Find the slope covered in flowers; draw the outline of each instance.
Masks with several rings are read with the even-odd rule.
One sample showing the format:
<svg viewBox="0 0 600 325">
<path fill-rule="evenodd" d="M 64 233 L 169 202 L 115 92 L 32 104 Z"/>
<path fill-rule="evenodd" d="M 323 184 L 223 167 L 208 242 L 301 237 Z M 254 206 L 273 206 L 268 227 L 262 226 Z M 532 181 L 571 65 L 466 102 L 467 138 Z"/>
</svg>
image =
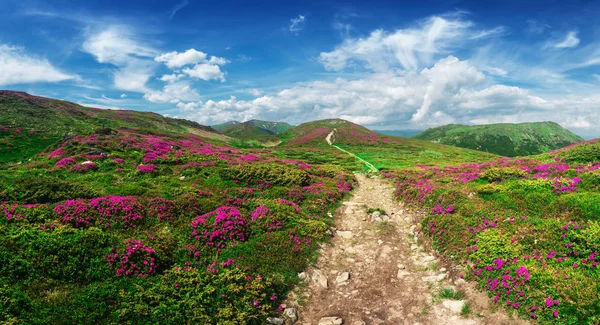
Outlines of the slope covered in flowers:
<svg viewBox="0 0 600 325">
<path fill-rule="evenodd" d="M 396 196 L 412 206 L 426 211 L 420 223 L 420 231 L 431 239 L 434 246 L 443 256 L 464 267 L 464 272 L 456 275 L 479 282 L 480 288 L 488 293 L 493 302 L 525 317 L 544 323 L 579 324 L 597 324 L 600 320 L 600 248 L 600 146 L 596 141 L 559 150 L 542 156 L 522 159 L 504 158 L 482 164 L 468 164 L 452 167 L 434 167 L 422 165 L 409 171 L 391 172 L 384 175 L 397 184 Z"/>
<path fill-rule="evenodd" d="M 265 317 L 275 313 L 287 291 L 297 282 L 297 274 L 313 259 L 331 221 L 329 214 L 340 199 L 353 187 L 354 177 L 341 168 L 329 165 L 315 165 L 283 157 L 279 158 L 269 151 L 247 151 L 211 144 L 194 134 L 154 135 L 122 129 L 113 131 L 72 136 L 23 164 L 0 170 L 0 298 L 0 322 L 37 324 L 60 323 L 112 323 L 127 324 L 186 323 L 209 324 L 262 324 Z"/>
</svg>

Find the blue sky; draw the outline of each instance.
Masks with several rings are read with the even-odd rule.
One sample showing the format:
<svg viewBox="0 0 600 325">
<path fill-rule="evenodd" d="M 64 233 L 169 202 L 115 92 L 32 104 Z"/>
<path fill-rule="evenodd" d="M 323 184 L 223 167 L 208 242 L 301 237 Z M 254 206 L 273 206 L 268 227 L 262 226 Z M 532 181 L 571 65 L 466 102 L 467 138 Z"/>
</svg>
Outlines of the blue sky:
<svg viewBox="0 0 600 325">
<path fill-rule="evenodd" d="M 38 95 L 59 98 L 95 107 L 133 109 L 192 119 L 204 124 L 213 124 L 229 120 L 268 119 L 297 123 L 320 118 L 341 117 L 377 129 L 420 129 L 450 123 L 472 124 L 553 120 L 585 136 L 600 135 L 600 19 L 600 3 L 596 1 L 196 1 L 22 1 L 2 0 L 0 15 L 0 88 L 26 91 Z"/>
</svg>

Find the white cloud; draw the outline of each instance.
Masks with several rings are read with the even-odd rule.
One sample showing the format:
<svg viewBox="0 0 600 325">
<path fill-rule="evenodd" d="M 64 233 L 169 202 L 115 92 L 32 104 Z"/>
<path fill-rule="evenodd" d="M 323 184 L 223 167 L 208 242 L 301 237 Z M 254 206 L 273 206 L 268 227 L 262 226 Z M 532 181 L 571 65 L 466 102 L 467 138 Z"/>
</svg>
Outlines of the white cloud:
<svg viewBox="0 0 600 325">
<path fill-rule="evenodd" d="M 121 97 L 122 99 L 127 97 L 128 96 L 124 93 L 120 95 L 120 99 Z"/>
<path fill-rule="evenodd" d="M 167 74 L 169 75 L 163 75 L 161 78 L 157 78 L 160 80 L 166 82 L 170 82 L 168 83 L 174 82 L 186 76 L 182 74 Z"/>
<path fill-rule="evenodd" d="M 437 101 L 447 97 L 447 95 L 455 93 L 464 86 L 473 86 L 483 81 L 484 75 L 466 62 L 460 61 L 455 57 L 450 56 L 437 62 L 431 69 L 424 69 L 420 74 L 425 76 L 430 80 L 426 91 L 424 95 L 422 106 L 412 115 L 412 121 L 419 121 L 426 117 L 429 112 L 431 105 Z"/>
<path fill-rule="evenodd" d="M 301 31 L 304 27 L 305 23 L 305 16 L 301 15 L 298 15 L 298 17 L 294 18 L 293 17 L 290 21 L 289 31 L 296 34 Z"/>
<path fill-rule="evenodd" d="M 136 57 L 152 57 L 156 54 L 156 50 L 140 43 L 135 34 L 127 26 L 113 25 L 100 32 L 92 35 L 87 38 L 82 47 L 82 50 L 95 56 L 98 62 L 103 63 L 108 63 L 116 65 L 127 65 Z"/>
<path fill-rule="evenodd" d="M 46 59 L 32 56 L 26 52 L 23 48 L 0 44 L 0 85 L 45 82 L 58 82 L 68 80 L 79 80 L 78 76 L 64 72 L 54 66 Z"/>
<path fill-rule="evenodd" d="M 186 68 L 182 70 L 183 73 L 191 77 L 208 81 L 209 80 L 216 80 L 225 81 L 224 74 L 220 69 L 219 65 L 213 65 L 204 63 L 202 64 L 197 64 L 191 68 Z"/>
<path fill-rule="evenodd" d="M 162 54 L 154 58 L 155 61 L 164 63 L 169 68 L 174 69 L 192 65 L 194 67 L 187 67 L 180 71 L 186 75 L 193 78 L 205 80 L 216 80 L 225 81 L 225 74 L 219 67 L 230 62 L 226 58 L 212 56 L 209 58 L 207 54 L 193 49 L 193 48 L 181 53 L 175 51 Z M 184 76 L 178 73 L 179 74 L 166 75 L 161 78 L 162 81 L 172 82 Z"/>
<path fill-rule="evenodd" d="M 179 68 L 187 65 L 206 62 L 207 54 L 203 52 L 195 50 L 193 48 L 181 53 L 175 51 L 167 53 L 162 54 L 154 58 L 155 61 L 164 63 L 167 67 L 172 68 Z"/>
<path fill-rule="evenodd" d="M 499 26 L 492 29 L 479 31 L 469 38 L 475 40 L 488 38 L 501 36 L 505 34 L 506 32 L 506 28 L 502 26 Z"/>
<path fill-rule="evenodd" d="M 367 38 L 353 38 L 347 39 L 333 51 L 321 53 L 319 59 L 327 70 L 341 71 L 356 62 L 364 63 L 366 68 L 377 71 L 383 71 L 397 67 L 406 70 L 415 71 L 434 62 L 434 56 L 448 52 L 450 47 L 460 44 L 472 33 L 469 29 L 473 24 L 468 21 L 464 21 L 458 18 L 431 17 L 425 20 L 415 27 L 397 30 L 391 33 L 383 30 L 375 30 Z"/>
<path fill-rule="evenodd" d="M 156 103 L 178 103 L 182 101 L 194 101 L 199 99 L 200 95 L 193 89 L 189 83 L 185 82 L 173 82 L 175 83 L 170 83 L 164 86 L 163 90 L 152 90 L 147 92 L 144 96 L 145 99 L 151 102 Z"/>
<path fill-rule="evenodd" d="M 575 31 L 570 31 L 561 42 L 555 43 L 554 46 L 556 48 L 568 48 L 575 47 L 580 44 L 580 40 L 577 36 L 578 33 Z"/>
<path fill-rule="evenodd" d="M 136 34 L 131 31 L 128 27 L 119 25 L 112 25 L 101 31 L 89 35 L 83 44 L 82 51 L 92 54 L 99 63 L 105 63 L 113 65 L 117 68 L 113 73 L 114 81 L 114 86 L 118 89 L 139 92 L 147 92 L 146 82 L 152 76 L 154 64 L 149 58 L 153 57 L 157 54 L 156 50 L 142 43 Z"/>
<path fill-rule="evenodd" d="M 260 90 L 255 88 L 253 89 L 251 89 L 247 90 L 248 93 L 256 97 L 257 97 L 263 94 L 264 93 Z"/>
<path fill-rule="evenodd" d="M 185 0 L 181 2 L 174 7 L 169 16 L 169 20 L 170 20 L 175 16 L 177 12 L 186 7 L 189 3 L 187 0 Z"/>
</svg>

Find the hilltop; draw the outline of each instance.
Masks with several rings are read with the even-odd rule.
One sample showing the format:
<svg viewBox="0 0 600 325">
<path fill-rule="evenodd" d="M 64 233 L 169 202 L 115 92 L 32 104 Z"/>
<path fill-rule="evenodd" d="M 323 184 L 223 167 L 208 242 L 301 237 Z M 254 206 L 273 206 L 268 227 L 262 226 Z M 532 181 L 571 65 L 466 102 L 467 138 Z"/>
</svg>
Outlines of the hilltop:
<svg viewBox="0 0 600 325">
<path fill-rule="evenodd" d="M 195 134 L 205 138 L 225 142 L 227 138 L 211 128 L 189 120 L 168 118 L 155 113 L 124 110 L 111 110 L 86 107 L 71 102 L 30 95 L 24 92 L 8 91 L 0 91 L 0 162 L 16 161 L 29 157 L 40 152 L 48 146 L 58 142 L 66 137 L 78 135 L 87 135 L 94 132 L 111 132 L 120 131 L 159 135 L 178 134 Z"/>
<path fill-rule="evenodd" d="M 323 119 L 304 123 L 288 130 L 280 135 L 284 145 L 293 146 L 299 146 L 321 144 L 325 143 L 325 138 L 331 131 L 336 130 L 335 143 L 357 143 L 370 141 L 369 139 L 377 134 L 362 126 L 343 119 Z"/>
<path fill-rule="evenodd" d="M 240 135 L 244 137 L 249 138 L 255 135 L 263 135 L 265 134 L 270 135 L 282 133 L 294 127 L 294 126 L 284 122 L 279 122 L 259 120 L 254 119 L 245 122 L 231 121 L 216 125 L 210 126 L 214 129 L 224 134 L 233 136 L 234 135 Z M 249 131 L 242 131 L 247 130 Z"/>
<path fill-rule="evenodd" d="M 413 136 L 413 138 L 430 141 L 437 143 L 483 151 L 510 157 L 532 155 L 543 153 L 583 141 L 581 137 L 553 122 L 537 122 L 531 123 L 508 124 L 508 123 L 470 126 L 458 124 L 452 124 L 430 129 Z"/>
</svg>

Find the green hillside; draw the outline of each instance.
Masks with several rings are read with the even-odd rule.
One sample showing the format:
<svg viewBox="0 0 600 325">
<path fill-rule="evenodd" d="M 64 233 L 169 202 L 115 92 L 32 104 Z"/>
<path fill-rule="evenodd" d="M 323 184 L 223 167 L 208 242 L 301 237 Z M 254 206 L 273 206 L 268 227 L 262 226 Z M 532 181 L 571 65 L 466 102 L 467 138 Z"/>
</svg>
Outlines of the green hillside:
<svg viewBox="0 0 600 325">
<path fill-rule="evenodd" d="M 85 135 L 95 132 L 133 131 L 146 134 L 185 134 L 190 133 L 200 135 L 206 138 L 225 141 L 226 137 L 217 133 L 214 129 L 188 120 L 167 118 L 155 113 L 119 110 L 107 110 L 86 107 L 69 102 L 30 95 L 24 92 L 0 91 L 0 162 L 16 162 L 30 157 L 40 152 L 48 146 L 64 139 L 79 135 Z"/>
<path fill-rule="evenodd" d="M 287 156 L 295 155 L 300 159 L 308 161 L 319 161 L 323 159 L 323 153 L 314 153 L 315 148 L 323 151 L 331 148 L 326 141 L 326 137 L 334 130 L 331 140 L 334 145 L 351 152 L 373 164 L 377 169 L 382 170 L 397 168 L 412 168 L 418 165 L 436 166 L 449 165 L 456 165 L 464 163 L 488 161 L 497 157 L 496 155 L 479 151 L 437 144 L 428 141 L 383 135 L 372 131 L 360 125 L 341 119 L 326 119 L 304 123 L 281 134 L 282 142 L 279 146 Z"/>
<path fill-rule="evenodd" d="M 253 134 L 257 135 L 266 134 L 280 134 L 294 127 L 294 126 L 284 122 L 278 122 L 259 120 L 254 119 L 246 122 L 231 121 L 211 126 L 214 129 L 224 134 L 238 135 L 242 135 L 247 138 Z M 247 130 L 249 131 L 242 131 Z"/>
<path fill-rule="evenodd" d="M 212 128 L 220 132 L 222 132 L 226 129 L 230 128 L 236 125 L 241 124 L 241 122 L 235 121 L 229 121 L 227 122 L 211 126 Z"/>
<path fill-rule="evenodd" d="M 583 139 L 570 131 L 553 122 L 537 122 L 533 123 L 507 124 L 509 123 L 498 124 L 467 126 L 469 125 L 452 124 L 430 129 L 413 136 L 413 138 L 449 145 L 483 151 L 510 157 L 532 155 L 543 153 L 583 141 Z"/>
</svg>

